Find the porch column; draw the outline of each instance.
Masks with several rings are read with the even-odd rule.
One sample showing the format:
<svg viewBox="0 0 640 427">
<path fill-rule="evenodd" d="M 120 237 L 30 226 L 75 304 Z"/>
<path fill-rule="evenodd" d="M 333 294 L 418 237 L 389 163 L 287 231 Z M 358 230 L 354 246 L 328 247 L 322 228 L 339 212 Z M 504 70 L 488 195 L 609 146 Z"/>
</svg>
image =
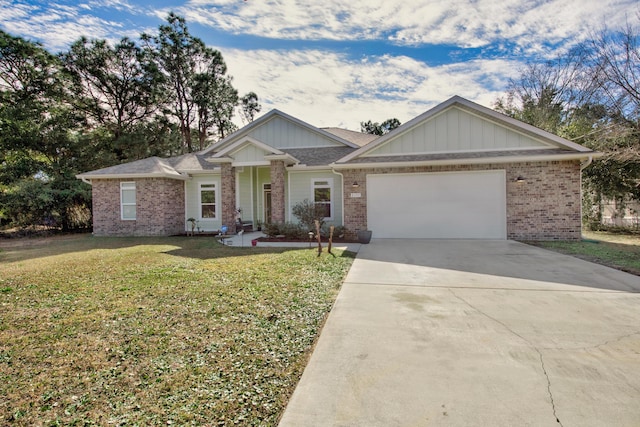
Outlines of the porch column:
<svg viewBox="0 0 640 427">
<path fill-rule="evenodd" d="M 271 217 L 273 223 L 281 223 L 285 222 L 285 166 L 283 160 L 271 160 L 270 165 L 271 187 L 271 199 L 272 207 Z"/>
<path fill-rule="evenodd" d="M 228 226 L 228 233 L 235 233 L 236 215 L 235 216 L 236 206 L 236 191 L 235 168 L 229 163 L 221 163 L 221 202 L 222 206 L 221 213 L 222 224 Z"/>
</svg>

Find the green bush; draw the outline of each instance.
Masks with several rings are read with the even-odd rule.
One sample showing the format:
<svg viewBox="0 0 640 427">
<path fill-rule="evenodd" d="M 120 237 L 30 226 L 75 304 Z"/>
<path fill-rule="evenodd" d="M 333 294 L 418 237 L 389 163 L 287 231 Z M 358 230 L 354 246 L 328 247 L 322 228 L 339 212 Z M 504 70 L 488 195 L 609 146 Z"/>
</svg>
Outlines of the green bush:
<svg viewBox="0 0 640 427">
<path fill-rule="evenodd" d="M 343 238 L 346 232 L 346 228 L 343 226 L 335 226 L 334 229 L 333 238 Z M 328 224 L 323 224 L 320 233 L 323 238 L 328 238 L 330 234 L 330 225 Z"/>
<path fill-rule="evenodd" d="M 262 229 L 263 232 L 269 237 L 274 237 L 280 234 L 280 228 L 278 223 L 264 223 Z"/>
<path fill-rule="evenodd" d="M 300 224 L 306 228 L 306 231 L 315 231 L 315 220 L 319 220 L 321 227 L 324 223 L 325 208 L 307 199 L 294 205 L 292 209 L 292 213 L 298 220 Z"/>
<path fill-rule="evenodd" d="M 285 223 L 280 225 L 280 234 L 284 235 L 288 239 L 303 239 L 308 238 L 308 231 L 303 225 L 295 223 Z"/>
<path fill-rule="evenodd" d="M 305 227 L 300 224 L 294 223 L 268 223 L 263 225 L 263 231 L 267 236 L 271 237 L 275 237 L 279 235 L 283 235 L 287 239 L 295 239 L 295 240 L 308 238 L 308 231 Z"/>
</svg>

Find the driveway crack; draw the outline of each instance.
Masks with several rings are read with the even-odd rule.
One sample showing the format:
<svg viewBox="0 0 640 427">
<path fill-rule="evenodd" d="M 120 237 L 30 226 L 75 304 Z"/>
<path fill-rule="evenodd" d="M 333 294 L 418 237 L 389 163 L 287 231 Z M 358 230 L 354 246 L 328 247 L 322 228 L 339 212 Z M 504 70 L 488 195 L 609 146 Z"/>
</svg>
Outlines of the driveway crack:
<svg viewBox="0 0 640 427">
<path fill-rule="evenodd" d="M 590 346 L 574 347 L 543 347 L 542 350 L 557 350 L 564 351 L 562 350 L 577 351 L 586 351 L 594 349 L 598 349 L 634 336 L 636 335 L 640 335 L 640 331 L 635 331 L 630 333 L 613 338 L 601 343 Z M 636 351 L 632 351 L 636 354 L 640 354 Z"/>
<path fill-rule="evenodd" d="M 451 294 L 456 298 L 477 312 L 491 320 L 499 324 L 508 331 L 522 340 L 539 355 L 540 362 L 542 371 L 546 379 L 547 385 L 547 391 L 550 399 L 553 415 L 557 423 L 562 427 L 564 426 L 557 415 L 556 407 L 552 391 L 551 381 L 545 366 L 544 358 L 542 352 L 528 339 L 514 330 L 505 323 L 494 317 L 493 317 L 469 302 L 457 294 L 452 289 L 448 289 Z"/>
</svg>

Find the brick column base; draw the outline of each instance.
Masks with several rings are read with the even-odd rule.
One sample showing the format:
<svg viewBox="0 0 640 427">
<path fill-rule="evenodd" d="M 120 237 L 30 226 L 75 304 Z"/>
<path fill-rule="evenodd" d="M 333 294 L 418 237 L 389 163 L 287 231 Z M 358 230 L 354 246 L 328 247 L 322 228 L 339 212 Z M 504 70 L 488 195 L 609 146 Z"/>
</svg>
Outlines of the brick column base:
<svg viewBox="0 0 640 427">
<path fill-rule="evenodd" d="M 272 223 L 285 223 L 285 168 L 284 161 L 280 160 L 272 160 L 270 168 L 271 183 Z"/>
<path fill-rule="evenodd" d="M 235 168 L 229 163 L 223 163 L 221 166 L 221 193 L 222 215 L 222 224 L 228 226 L 228 233 L 234 234 L 236 230 L 236 193 Z"/>
</svg>

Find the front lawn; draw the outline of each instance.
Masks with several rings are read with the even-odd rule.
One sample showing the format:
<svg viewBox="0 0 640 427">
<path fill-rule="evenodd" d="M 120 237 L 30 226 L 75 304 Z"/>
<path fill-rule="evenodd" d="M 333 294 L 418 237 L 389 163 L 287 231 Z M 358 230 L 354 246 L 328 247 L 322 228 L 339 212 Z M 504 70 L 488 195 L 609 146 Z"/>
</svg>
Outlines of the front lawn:
<svg viewBox="0 0 640 427">
<path fill-rule="evenodd" d="M 616 234 L 605 232 L 583 232 L 584 240 L 577 242 L 531 242 L 534 244 L 552 250 L 581 258 L 593 262 L 602 264 L 638 275 L 640 275 L 640 235 L 636 234 Z"/>
<path fill-rule="evenodd" d="M 27 246 L 4 240 L 0 253 L 0 425 L 275 425 L 301 375 L 314 342 L 353 258 L 351 254 L 335 251 L 337 258 L 310 250 L 223 247 L 210 238 L 96 238 L 87 235 L 53 239 Z"/>
</svg>

